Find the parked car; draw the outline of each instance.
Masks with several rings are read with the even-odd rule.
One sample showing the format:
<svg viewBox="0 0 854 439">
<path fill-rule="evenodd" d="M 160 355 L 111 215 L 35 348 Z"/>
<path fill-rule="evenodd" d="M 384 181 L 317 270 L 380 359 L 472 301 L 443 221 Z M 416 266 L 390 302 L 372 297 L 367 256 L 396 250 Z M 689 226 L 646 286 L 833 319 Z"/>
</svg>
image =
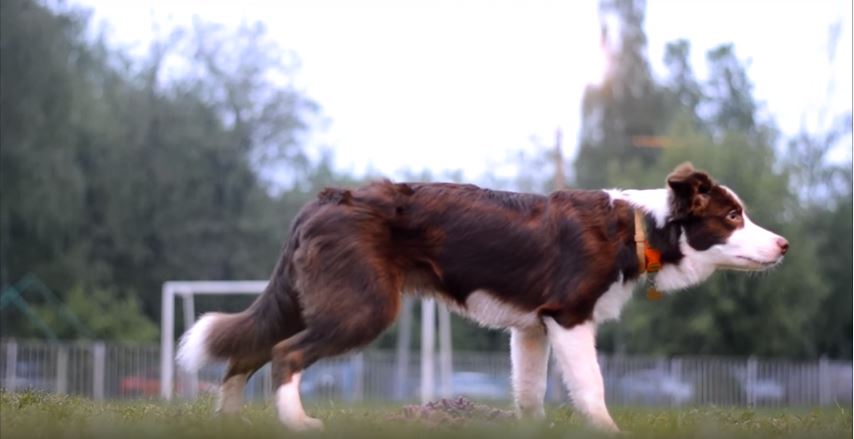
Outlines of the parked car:
<svg viewBox="0 0 854 439">
<path fill-rule="evenodd" d="M 159 369 L 147 369 L 140 373 L 123 377 L 120 382 L 119 388 L 120 394 L 127 396 L 133 396 L 156 397 L 160 396 L 160 386 Z M 218 389 L 218 384 L 210 381 L 206 381 L 199 379 L 198 384 L 199 392 L 206 393 L 213 392 Z M 177 389 L 183 388 L 184 374 L 177 374 L 175 384 Z"/>
<path fill-rule="evenodd" d="M 775 379 L 755 377 L 752 380 L 748 379 L 747 367 L 740 367 L 733 373 L 738 381 L 746 397 L 749 397 L 751 390 L 756 403 L 766 401 L 766 402 L 782 400 L 785 395 L 785 390 L 783 385 Z"/>
<path fill-rule="evenodd" d="M 506 399 L 510 397 L 510 392 L 508 383 L 501 379 L 485 373 L 462 371 L 464 372 L 454 372 L 451 378 L 452 392 L 455 395 L 467 396 L 472 398 L 495 399 Z"/>
<path fill-rule="evenodd" d="M 16 366 L 15 372 L 15 376 L 11 379 L 3 375 L 2 387 L 10 391 L 27 390 L 31 390 L 49 392 L 53 392 L 56 388 L 55 373 L 46 371 L 43 363 L 27 361 L 19 361 Z"/>
<path fill-rule="evenodd" d="M 671 404 L 681 405 L 691 400 L 694 395 L 693 385 L 667 372 L 655 369 L 649 369 L 627 374 L 620 377 L 617 383 L 618 388 L 629 404 Z"/>
<path fill-rule="evenodd" d="M 308 369 L 303 374 L 301 380 L 301 394 L 305 397 L 319 397 L 323 398 L 338 397 L 349 398 L 354 394 L 356 383 L 356 368 L 349 362 L 336 362 L 334 363 L 319 363 Z"/>
</svg>

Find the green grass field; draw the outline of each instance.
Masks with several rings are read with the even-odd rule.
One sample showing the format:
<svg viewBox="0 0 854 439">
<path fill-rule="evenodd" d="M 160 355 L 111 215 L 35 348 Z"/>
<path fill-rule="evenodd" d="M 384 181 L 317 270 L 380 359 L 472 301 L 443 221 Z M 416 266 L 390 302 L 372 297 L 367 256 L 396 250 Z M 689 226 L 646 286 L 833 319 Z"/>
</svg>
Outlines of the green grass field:
<svg viewBox="0 0 854 439">
<path fill-rule="evenodd" d="M 100 403 L 80 398 L 54 396 L 35 393 L 1 393 L 0 398 L 0 435 L 3 439 L 20 438 L 49 438 L 104 437 L 125 439 L 138 437 L 177 438 L 242 438 L 262 437 L 277 438 L 295 436 L 278 425 L 272 406 L 264 404 L 248 404 L 240 416 L 221 418 L 213 416 L 211 399 L 203 399 L 196 402 L 167 404 L 151 401 L 115 402 Z M 612 408 L 615 421 L 629 433 L 620 437 L 660 438 L 852 438 L 852 410 L 848 408 L 757 410 L 709 407 L 676 409 L 632 408 Z M 304 437 L 415 438 L 552 438 L 601 437 L 582 427 L 580 420 L 565 407 L 550 407 L 546 422 L 534 423 L 511 420 L 493 421 L 475 419 L 459 424 L 437 426 L 414 422 L 387 419 L 400 412 L 402 405 L 379 405 L 328 403 L 307 403 L 307 412 L 326 421 L 325 432 L 299 435 Z M 498 408 L 510 408 L 496 404 Z"/>
</svg>

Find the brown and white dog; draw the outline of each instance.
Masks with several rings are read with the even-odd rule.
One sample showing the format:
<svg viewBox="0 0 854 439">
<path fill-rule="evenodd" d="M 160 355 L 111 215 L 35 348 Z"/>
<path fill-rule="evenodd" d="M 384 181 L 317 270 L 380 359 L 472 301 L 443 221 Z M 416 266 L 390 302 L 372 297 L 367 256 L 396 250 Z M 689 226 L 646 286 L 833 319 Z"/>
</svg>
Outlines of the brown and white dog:
<svg viewBox="0 0 854 439">
<path fill-rule="evenodd" d="M 605 405 L 603 381 L 596 356 L 595 337 L 597 323 L 617 317 L 636 284 L 651 276 L 645 254 L 660 256 L 660 268 L 654 276 L 657 288 L 666 291 L 682 289 L 707 279 L 716 269 L 763 270 L 780 263 L 789 246 L 785 239 L 750 222 L 738 196 L 686 162 L 668 176 L 664 190 L 564 190 L 546 196 L 489 190 L 470 185 L 430 183 L 396 184 L 384 181 L 353 190 L 327 189 L 297 215 L 266 291 L 246 310 L 237 314 L 206 313 L 182 338 L 177 360 L 186 370 L 195 370 L 212 361 L 226 360 L 229 366 L 220 392 L 219 411 L 236 412 L 242 404 L 244 383 L 252 373 L 272 360 L 278 416 L 289 429 L 302 430 L 321 428 L 323 423 L 305 414 L 299 395 L 300 373 L 319 359 L 353 350 L 371 342 L 395 320 L 404 291 L 436 296 L 453 310 L 489 327 L 511 331 L 512 382 L 518 415 L 542 418 L 549 351 L 553 349 L 575 408 L 596 428 L 618 431 Z"/>
</svg>

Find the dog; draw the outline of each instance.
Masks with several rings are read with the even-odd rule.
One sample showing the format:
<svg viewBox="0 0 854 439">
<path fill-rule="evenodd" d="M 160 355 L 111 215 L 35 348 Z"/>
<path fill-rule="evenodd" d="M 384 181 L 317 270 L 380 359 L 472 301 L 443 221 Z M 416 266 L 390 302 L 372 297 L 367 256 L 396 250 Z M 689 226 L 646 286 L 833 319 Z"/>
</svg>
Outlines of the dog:
<svg viewBox="0 0 854 439">
<path fill-rule="evenodd" d="M 667 176 L 665 188 L 649 190 L 561 190 L 547 196 L 490 190 L 464 184 L 376 182 L 354 190 L 327 188 L 298 212 L 266 290 L 245 311 L 235 314 L 207 313 L 181 338 L 177 361 L 185 369 L 192 372 L 213 361 L 228 361 L 217 407 L 221 413 L 234 413 L 242 407 L 245 381 L 264 364 L 271 361 L 278 419 L 287 427 L 296 431 L 322 429 L 322 422 L 305 414 L 299 394 L 300 373 L 318 360 L 364 347 L 395 321 L 404 292 L 433 296 L 456 312 L 491 328 L 510 329 L 512 381 L 516 412 L 520 417 L 543 418 L 548 358 L 553 350 L 575 410 L 592 426 L 603 431 L 620 431 L 607 410 L 595 343 L 597 324 L 617 317 L 636 285 L 653 281 L 656 289 L 670 293 L 700 283 L 718 269 L 757 271 L 780 265 L 790 245 L 784 238 L 751 222 L 738 195 L 686 162 Z"/>
</svg>

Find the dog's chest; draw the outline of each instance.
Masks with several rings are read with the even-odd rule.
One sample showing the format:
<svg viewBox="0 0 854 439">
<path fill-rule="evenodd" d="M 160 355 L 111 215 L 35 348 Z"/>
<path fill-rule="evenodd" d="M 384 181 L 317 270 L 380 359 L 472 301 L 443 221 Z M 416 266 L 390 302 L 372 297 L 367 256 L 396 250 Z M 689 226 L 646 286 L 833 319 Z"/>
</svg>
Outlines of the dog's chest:
<svg viewBox="0 0 854 439">
<path fill-rule="evenodd" d="M 501 301 L 487 291 L 478 290 L 468 295 L 464 306 L 439 294 L 433 296 L 445 304 L 451 311 L 476 322 L 485 327 L 496 329 L 533 327 L 541 323 L 539 317 L 536 312 L 528 312 L 521 310 L 514 306 Z M 594 322 L 598 323 L 619 318 L 621 311 L 631 296 L 636 282 L 624 283 L 619 280 L 613 284 L 600 296 L 595 305 L 591 317 Z"/>
<path fill-rule="evenodd" d="M 629 282 L 623 283 L 621 278 L 618 281 L 612 284 L 609 288 L 597 301 L 594 307 L 593 314 L 593 318 L 594 322 L 599 323 L 610 320 L 615 320 L 619 318 L 621 311 L 627 302 L 631 297 L 636 282 Z"/>
<path fill-rule="evenodd" d="M 451 311 L 474 321 L 483 326 L 496 329 L 501 329 L 513 327 L 520 328 L 533 326 L 539 324 L 539 318 L 536 313 L 523 311 L 511 305 L 497 299 L 487 291 L 477 290 L 470 294 L 467 298 L 464 306 L 452 301 L 443 301 Z"/>
</svg>

